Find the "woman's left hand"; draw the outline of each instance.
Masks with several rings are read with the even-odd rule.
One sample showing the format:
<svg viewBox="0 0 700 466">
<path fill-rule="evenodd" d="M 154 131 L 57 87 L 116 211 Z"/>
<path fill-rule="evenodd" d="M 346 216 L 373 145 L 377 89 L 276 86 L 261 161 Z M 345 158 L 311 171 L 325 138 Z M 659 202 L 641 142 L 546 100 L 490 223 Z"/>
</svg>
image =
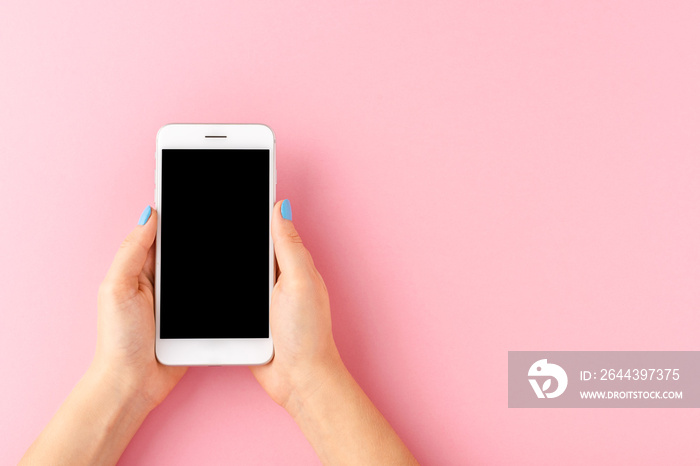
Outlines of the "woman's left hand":
<svg viewBox="0 0 700 466">
<path fill-rule="evenodd" d="M 116 384 L 121 389 L 133 394 L 150 411 L 162 401 L 186 372 L 187 367 L 166 366 L 157 361 L 155 354 L 154 285 L 155 273 L 155 239 L 157 228 L 157 213 L 148 206 L 144 211 L 137 225 L 122 243 L 105 278 L 100 287 L 98 297 L 98 334 L 96 351 L 90 370 L 99 374 L 101 379 Z"/>
</svg>

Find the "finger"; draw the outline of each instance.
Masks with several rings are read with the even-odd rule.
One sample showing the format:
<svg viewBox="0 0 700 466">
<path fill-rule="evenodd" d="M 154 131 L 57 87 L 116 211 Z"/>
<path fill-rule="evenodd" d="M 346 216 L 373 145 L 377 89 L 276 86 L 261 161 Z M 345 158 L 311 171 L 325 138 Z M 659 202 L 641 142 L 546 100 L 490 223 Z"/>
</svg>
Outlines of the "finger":
<svg viewBox="0 0 700 466">
<path fill-rule="evenodd" d="M 156 211 L 147 206 L 144 210 L 139 220 L 139 224 L 133 229 L 122 243 L 107 274 L 107 278 L 115 281 L 130 280 L 128 279 L 138 278 L 143 269 L 154 241 L 156 235 L 157 225 L 157 216 Z"/>
<path fill-rule="evenodd" d="M 155 240 L 150 248 L 143 268 L 143 272 L 146 278 L 153 287 L 155 283 L 155 265 L 156 247 Z"/>
<path fill-rule="evenodd" d="M 314 266 L 310 254 L 303 244 L 301 239 L 292 221 L 291 206 L 288 200 L 276 202 L 274 207 L 272 220 L 271 231 L 279 273 L 291 276 L 306 274 L 313 270 Z"/>
</svg>

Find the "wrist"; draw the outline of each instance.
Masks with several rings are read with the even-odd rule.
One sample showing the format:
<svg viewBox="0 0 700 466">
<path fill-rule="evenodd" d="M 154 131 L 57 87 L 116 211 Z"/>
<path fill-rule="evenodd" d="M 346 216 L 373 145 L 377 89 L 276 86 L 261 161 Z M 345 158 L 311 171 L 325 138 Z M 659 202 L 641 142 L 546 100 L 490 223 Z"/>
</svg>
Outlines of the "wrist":
<svg viewBox="0 0 700 466">
<path fill-rule="evenodd" d="M 137 385 L 128 383 L 112 371 L 98 364 L 93 364 L 86 372 L 81 382 L 87 390 L 97 398 L 105 400 L 122 421 L 141 423 L 155 406 L 143 399 L 139 391 L 133 387 Z"/>
<path fill-rule="evenodd" d="M 316 452 L 322 464 L 418 464 L 404 444 L 342 363 L 341 365 L 326 366 L 318 373 L 324 376 L 314 390 L 297 397 L 292 409 L 287 408 L 294 420 Z"/>
<path fill-rule="evenodd" d="M 108 374 L 92 366 L 81 378 L 42 433 L 25 454 L 21 464 L 116 464 L 120 456 L 148 413 L 144 406 L 135 398 L 133 393 L 125 390 L 118 384 L 113 383 Z"/>
<path fill-rule="evenodd" d="M 284 406 L 285 410 L 296 420 L 301 417 L 303 413 L 319 394 L 332 390 L 339 380 L 352 379 L 341 359 L 338 353 L 332 356 L 323 361 L 316 364 L 310 369 L 303 371 L 296 377 L 297 381 Z"/>
</svg>

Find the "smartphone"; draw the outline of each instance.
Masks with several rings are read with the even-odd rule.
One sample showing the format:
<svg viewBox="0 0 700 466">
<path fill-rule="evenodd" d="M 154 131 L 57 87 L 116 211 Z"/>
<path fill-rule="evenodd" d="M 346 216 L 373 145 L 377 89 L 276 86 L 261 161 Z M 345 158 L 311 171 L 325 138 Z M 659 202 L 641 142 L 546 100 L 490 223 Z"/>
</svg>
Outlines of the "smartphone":
<svg viewBox="0 0 700 466">
<path fill-rule="evenodd" d="M 272 360 L 273 348 L 269 322 L 270 299 L 275 278 L 274 254 L 270 228 L 276 181 L 274 134 L 268 126 L 259 124 L 169 124 L 159 129 L 156 140 L 155 207 L 158 213 L 155 270 L 155 290 L 156 358 L 165 365 L 261 365 Z"/>
</svg>

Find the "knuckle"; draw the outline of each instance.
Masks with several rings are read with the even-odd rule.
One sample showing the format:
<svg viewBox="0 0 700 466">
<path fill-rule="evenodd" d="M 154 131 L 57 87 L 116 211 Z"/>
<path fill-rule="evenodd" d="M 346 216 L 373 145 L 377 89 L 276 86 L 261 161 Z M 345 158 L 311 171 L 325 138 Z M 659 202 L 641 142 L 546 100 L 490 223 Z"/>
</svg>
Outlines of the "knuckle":
<svg viewBox="0 0 700 466">
<path fill-rule="evenodd" d="M 295 274 L 290 276 L 286 282 L 287 286 L 293 291 L 298 292 L 306 292 L 314 288 L 314 285 L 311 277 L 306 274 Z"/>
<path fill-rule="evenodd" d="M 303 244 L 302 240 L 300 236 L 296 230 L 295 230 L 291 232 L 290 233 L 288 237 L 290 242 L 298 244 Z"/>
<path fill-rule="evenodd" d="M 302 239 L 301 238 L 299 234 L 294 230 L 295 231 L 291 231 L 287 234 L 280 237 L 281 242 L 287 243 L 291 246 L 296 245 L 303 245 Z"/>
<path fill-rule="evenodd" d="M 100 285 L 98 291 L 98 298 L 101 299 L 119 300 L 119 299 L 124 297 L 128 292 L 128 286 L 124 283 L 109 279 L 105 279 Z"/>
<path fill-rule="evenodd" d="M 139 249 L 143 249 L 147 251 L 151 247 L 145 245 L 138 236 L 136 236 L 133 232 L 127 235 L 120 245 L 119 250 L 122 251 L 134 251 Z"/>
<path fill-rule="evenodd" d="M 121 243 L 119 247 L 119 249 L 127 249 L 133 245 L 134 241 L 131 234 L 129 234 Z"/>
<path fill-rule="evenodd" d="M 284 288 L 290 292 L 299 295 L 315 295 L 319 293 L 328 293 L 324 282 L 319 273 L 312 267 L 305 272 L 289 274 L 287 276 L 283 276 Z"/>
<path fill-rule="evenodd" d="M 100 285 L 98 291 L 98 295 L 101 297 L 107 297 L 115 294 L 115 286 L 113 282 L 108 280 L 104 280 Z"/>
<path fill-rule="evenodd" d="M 300 274 L 293 274 L 283 278 L 283 287 L 292 294 L 299 296 L 307 296 L 313 294 L 317 291 L 317 284 L 312 275 L 304 273 Z"/>
</svg>

